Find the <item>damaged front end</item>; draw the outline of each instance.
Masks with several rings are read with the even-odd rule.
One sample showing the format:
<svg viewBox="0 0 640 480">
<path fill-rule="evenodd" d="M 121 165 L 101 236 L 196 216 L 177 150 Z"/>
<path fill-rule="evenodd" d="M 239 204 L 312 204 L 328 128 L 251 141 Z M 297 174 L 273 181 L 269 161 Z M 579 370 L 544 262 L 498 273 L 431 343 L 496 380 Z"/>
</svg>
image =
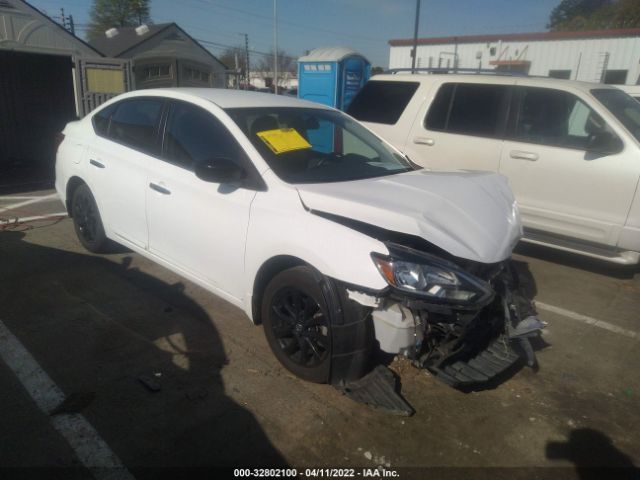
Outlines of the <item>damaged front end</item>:
<svg viewBox="0 0 640 480">
<path fill-rule="evenodd" d="M 405 355 L 417 366 L 427 369 L 443 381 L 457 388 L 472 387 L 492 381 L 508 370 L 523 356 L 532 368 L 536 362 L 530 339 L 539 335 L 544 325 L 538 320 L 533 302 L 528 297 L 510 260 L 488 264 L 453 258 L 446 258 L 388 242 L 389 255 L 372 254 L 372 259 L 390 287 L 374 297 L 352 290 L 348 290 L 349 297 L 356 302 L 373 307 L 372 315 L 376 338 L 383 352 Z"/>
</svg>

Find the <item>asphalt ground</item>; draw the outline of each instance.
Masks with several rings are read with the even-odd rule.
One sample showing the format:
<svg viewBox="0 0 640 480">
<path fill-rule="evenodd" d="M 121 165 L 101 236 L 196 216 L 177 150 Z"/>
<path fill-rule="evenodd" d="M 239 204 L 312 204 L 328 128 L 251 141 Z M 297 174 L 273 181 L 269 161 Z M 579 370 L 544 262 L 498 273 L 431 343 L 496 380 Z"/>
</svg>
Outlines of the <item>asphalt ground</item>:
<svg viewBox="0 0 640 480">
<path fill-rule="evenodd" d="M 288 466 L 304 473 L 305 468 L 353 468 L 356 478 L 379 466 L 404 478 L 548 478 L 577 479 L 640 478 L 640 402 L 640 269 L 605 265 L 589 259 L 522 244 L 515 255 L 519 268 L 530 274 L 541 318 L 549 324 L 537 347 L 538 369 L 520 368 L 496 387 L 469 393 L 458 392 L 400 359 L 389 365 L 400 377 L 402 394 L 417 412 L 411 417 L 396 417 L 356 403 L 329 386 L 306 383 L 285 372 L 270 351 L 260 326 L 253 326 L 243 312 L 188 281 L 128 250 L 97 256 L 84 251 L 76 239 L 71 220 L 59 215 L 64 209 L 50 191 L 0 198 L 0 334 L 0 473 L 1 477 L 76 478 L 155 478 L 162 473 L 180 478 L 183 472 L 213 479 L 212 467 L 251 467 Z M 32 204 L 29 197 L 45 197 Z"/>
</svg>

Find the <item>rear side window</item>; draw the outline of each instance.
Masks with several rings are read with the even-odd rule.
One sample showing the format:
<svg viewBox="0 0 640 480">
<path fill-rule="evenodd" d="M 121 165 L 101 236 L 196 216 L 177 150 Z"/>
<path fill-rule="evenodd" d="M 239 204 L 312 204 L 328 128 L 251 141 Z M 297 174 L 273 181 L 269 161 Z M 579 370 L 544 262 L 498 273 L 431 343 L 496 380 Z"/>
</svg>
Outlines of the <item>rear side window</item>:
<svg viewBox="0 0 640 480">
<path fill-rule="evenodd" d="M 573 94 L 559 90 L 529 87 L 518 87 L 521 96 L 520 105 L 514 131 L 512 135 L 514 139 L 524 142 L 586 150 L 589 148 L 589 141 L 596 135 L 600 135 L 604 132 L 617 141 L 617 137 L 600 115 L 593 110 L 584 102 Z"/>
<path fill-rule="evenodd" d="M 117 109 L 111 118 L 111 122 L 109 132 L 109 137 L 117 142 L 145 152 L 154 154 L 157 153 L 157 148 L 156 135 L 158 123 L 162 109 L 163 103 L 161 99 L 136 98 L 119 103 Z"/>
<path fill-rule="evenodd" d="M 95 132 L 99 135 L 105 137 L 108 135 L 108 131 L 110 119 L 118 104 L 113 104 L 101 110 L 93 116 L 92 120 Z"/>
<path fill-rule="evenodd" d="M 347 113 L 361 121 L 386 124 L 395 124 L 398 120 L 416 91 L 420 83 L 414 82 L 378 81 L 369 81 L 362 89 L 353 100 L 348 108 Z"/>
<path fill-rule="evenodd" d="M 501 136 L 505 124 L 508 96 L 510 87 L 506 85 L 494 85 L 463 83 L 456 84 L 448 83 L 442 85 L 433 101 L 425 120 L 425 127 L 430 130 L 441 131 L 452 133 L 486 137 Z"/>
</svg>

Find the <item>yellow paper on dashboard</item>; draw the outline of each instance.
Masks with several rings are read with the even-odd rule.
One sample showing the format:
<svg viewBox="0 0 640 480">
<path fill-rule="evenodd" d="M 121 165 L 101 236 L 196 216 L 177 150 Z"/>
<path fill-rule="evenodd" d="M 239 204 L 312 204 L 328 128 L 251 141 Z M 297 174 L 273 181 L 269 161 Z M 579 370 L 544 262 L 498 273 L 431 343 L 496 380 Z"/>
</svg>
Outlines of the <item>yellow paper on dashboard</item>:
<svg viewBox="0 0 640 480">
<path fill-rule="evenodd" d="M 275 154 L 280 154 L 297 150 L 308 149 L 313 146 L 307 142 L 303 136 L 298 133 L 294 128 L 281 128 L 281 129 L 277 129 L 261 131 L 256 134 Z"/>
</svg>

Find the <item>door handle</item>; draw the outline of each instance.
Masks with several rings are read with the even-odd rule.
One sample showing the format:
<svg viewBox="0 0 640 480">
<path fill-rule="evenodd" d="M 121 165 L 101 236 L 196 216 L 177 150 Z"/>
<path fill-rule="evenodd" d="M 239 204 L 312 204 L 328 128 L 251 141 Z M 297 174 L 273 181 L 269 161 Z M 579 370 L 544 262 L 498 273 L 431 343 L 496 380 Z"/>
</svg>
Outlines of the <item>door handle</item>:
<svg viewBox="0 0 640 480">
<path fill-rule="evenodd" d="M 149 186 L 152 189 L 162 194 L 167 195 L 171 194 L 171 191 L 164 187 L 160 185 L 154 183 L 150 183 Z"/>
<path fill-rule="evenodd" d="M 90 159 L 90 164 L 98 168 L 103 169 L 105 168 L 105 165 L 102 163 L 94 159 Z"/>
<path fill-rule="evenodd" d="M 519 159 L 531 161 L 535 161 L 539 158 L 538 154 L 535 153 L 522 151 L 513 150 L 511 151 L 510 152 L 510 157 L 514 159 Z"/>
<path fill-rule="evenodd" d="M 435 140 L 431 138 L 421 137 L 416 137 L 413 139 L 413 143 L 418 144 L 426 145 L 428 146 L 432 146 L 435 144 Z"/>
</svg>

